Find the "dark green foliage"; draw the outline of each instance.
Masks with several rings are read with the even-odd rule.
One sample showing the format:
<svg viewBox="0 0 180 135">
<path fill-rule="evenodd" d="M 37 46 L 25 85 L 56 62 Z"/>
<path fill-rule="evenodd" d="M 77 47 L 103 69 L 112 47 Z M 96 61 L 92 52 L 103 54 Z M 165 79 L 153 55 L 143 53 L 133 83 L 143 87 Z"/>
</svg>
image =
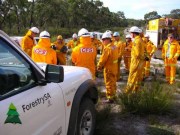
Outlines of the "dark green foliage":
<svg viewBox="0 0 180 135">
<path fill-rule="evenodd" d="M 180 67 L 177 67 L 176 69 L 177 79 L 180 79 Z"/>
<path fill-rule="evenodd" d="M 147 131 L 149 135 L 176 135 L 171 131 L 170 131 L 166 128 L 163 129 L 159 127 L 149 126 L 151 127 L 148 127 Z"/>
<path fill-rule="evenodd" d="M 91 31 L 99 31 L 105 28 L 107 30 L 108 27 L 112 28 L 113 27 L 127 27 L 133 23 L 130 24 L 128 18 L 127 20 L 123 11 L 118 11 L 117 13 L 111 12 L 108 7 L 104 7 L 102 2 L 98 1 L 80 0 L 65 0 L 67 1 L 61 0 L 34 0 L 30 1 L 24 0 L 3 0 L 0 6 L 0 10 L 1 14 L 0 19 L 0 29 L 6 32 L 11 35 L 24 35 L 27 30 L 28 29 L 33 26 L 37 26 L 41 30 L 50 30 L 52 34 L 56 34 L 61 28 L 65 28 L 67 33 L 61 35 L 65 36 L 71 36 L 75 32 L 81 28 L 84 27 Z M 72 29 L 74 28 L 78 29 L 75 31 Z M 137 22 L 134 19 L 133 22 Z M 143 22 L 142 20 L 139 22 Z"/>
<path fill-rule="evenodd" d="M 123 93 L 119 95 L 120 101 L 124 108 L 124 110 L 132 113 L 149 114 L 163 114 L 169 112 L 172 106 L 172 98 L 173 90 L 167 87 L 168 86 L 164 87 L 159 84 L 159 82 L 154 82 L 150 85 L 151 84 L 146 85 L 139 91 L 135 93 Z"/>
</svg>

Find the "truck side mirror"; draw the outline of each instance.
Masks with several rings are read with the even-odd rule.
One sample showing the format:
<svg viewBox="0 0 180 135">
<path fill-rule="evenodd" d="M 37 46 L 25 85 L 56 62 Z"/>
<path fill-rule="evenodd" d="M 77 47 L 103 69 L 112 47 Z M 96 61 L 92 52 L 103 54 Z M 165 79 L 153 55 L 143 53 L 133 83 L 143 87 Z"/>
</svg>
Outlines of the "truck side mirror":
<svg viewBox="0 0 180 135">
<path fill-rule="evenodd" d="M 46 67 L 45 74 L 45 78 L 48 82 L 52 82 L 57 83 L 65 81 L 64 80 L 64 68 L 62 66 L 58 65 L 51 65 L 49 63 Z"/>
</svg>

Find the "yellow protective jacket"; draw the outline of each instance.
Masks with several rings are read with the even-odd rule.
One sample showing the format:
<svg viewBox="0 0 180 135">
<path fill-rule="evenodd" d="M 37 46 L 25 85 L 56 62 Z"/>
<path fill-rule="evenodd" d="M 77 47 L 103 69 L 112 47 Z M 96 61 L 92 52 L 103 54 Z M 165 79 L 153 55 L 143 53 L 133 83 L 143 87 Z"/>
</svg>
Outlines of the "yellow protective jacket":
<svg viewBox="0 0 180 135">
<path fill-rule="evenodd" d="M 96 38 L 92 39 L 92 45 L 94 45 L 98 51 L 98 48 L 102 46 L 102 42 Z"/>
<path fill-rule="evenodd" d="M 116 47 L 118 48 L 119 58 L 121 59 L 124 54 L 124 52 L 125 44 L 120 40 L 118 41 L 114 40 L 114 42 L 113 42 Z"/>
<path fill-rule="evenodd" d="M 112 44 L 114 43 L 111 43 L 106 46 L 104 46 L 104 48 L 102 56 L 101 56 L 97 66 L 98 69 L 100 70 L 104 68 L 104 70 L 107 74 L 108 71 L 108 73 L 112 73 L 116 75 L 118 71 L 118 64 L 117 66 L 118 62 L 119 55 L 118 48 L 114 45 Z"/>
<path fill-rule="evenodd" d="M 179 43 L 175 40 L 171 42 L 173 43 L 169 43 L 169 42 L 170 41 L 166 40 L 163 46 L 162 51 L 162 58 L 165 59 L 166 58 L 171 59 L 175 59 L 173 60 L 176 64 L 177 60 L 178 56 L 179 58 L 180 52 L 180 48 Z"/>
<path fill-rule="evenodd" d="M 41 38 L 36 46 L 33 47 L 32 52 L 32 59 L 36 62 L 44 62 L 48 64 L 57 64 L 57 60 L 56 53 L 51 47 L 50 49 L 51 42 L 50 44 L 50 39 L 48 38 Z"/>
<path fill-rule="evenodd" d="M 89 37 L 80 37 L 80 44 L 74 48 L 71 56 L 72 57 L 72 61 L 75 65 L 76 66 L 84 67 L 88 68 L 91 72 L 92 73 L 92 77 L 95 78 L 95 61 L 97 53 L 96 48 L 92 45 L 91 40 L 91 38 Z"/>
<path fill-rule="evenodd" d="M 125 45 L 124 51 L 124 55 L 122 56 L 127 57 L 131 57 L 131 53 L 132 45 L 132 41 L 130 42 L 125 42 L 124 45 L 125 43 L 124 47 Z"/>
<path fill-rule="evenodd" d="M 32 49 L 35 45 L 34 39 L 31 37 L 32 33 L 33 32 L 29 30 L 23 38 L 21 42 L 21 47 L 24 52 L 26 52 L 31 58 Z"/>
<path fill-rule="evenodd" d="M 133 57 L 135 59 L 139 59 L 144 60 L 144 58 L 145 46 L 146 46 L 144 41 L 142 40 L 140 36 L 136 36 L 134 40 L 131 52 L 131 57 Z"/>
<path fill-rule="evenodd" d="M 58 62 L 58 64 L 62 65 L 66 65 L 66 53 L 60 51 L 63 46 L 65 46 L 65 44 L 63 41 L 62 44 L 61 44 L 56 41 L 53 43 L 51 44 L 56 46 L 56 51 Z"/>
<path fill-rule="evenodd" d="M 72 39 L 73 40 L 71 40 L 67 43 L 67 47 L 70 49 L 71 48 L 72 49 L 76 47 L 77 45 L 78 47 L 79 42 L 80 44 L 79 40 L 76 41 Z"/>
<path fill-rule="evenodd" d="M 149 40 L 148 42 L 147 40 L 146 47 L 146 51 L 148 55 L 152 56 L 152 53 L 153 55 L 157 48 L 150 40 Z"/>
<path fill-rule="evenodd" d="M 144 55 L 145 47 L 145 43 L 141 38 L 140 36 L 136 36 L 133 42 L 131 53 L 131 61 L 129 73 L 127 85 L 126 92 L 130 91 L 134 91 L 138 90 L 140 84 L 142 80 L 142 74 L 144 66 Z"/>
</svg>

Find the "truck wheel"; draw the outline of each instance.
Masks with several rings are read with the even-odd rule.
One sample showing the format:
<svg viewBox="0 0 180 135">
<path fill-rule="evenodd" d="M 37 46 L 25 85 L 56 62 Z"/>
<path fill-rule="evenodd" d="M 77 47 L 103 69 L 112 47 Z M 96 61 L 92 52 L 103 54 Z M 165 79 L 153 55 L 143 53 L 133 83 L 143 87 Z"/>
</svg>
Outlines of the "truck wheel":
<svg viewBox="0 0 180 135">
<path fill-rule="evenodd" d="M 95 107 L 94 103 L 89 99 L 87 98 L 83 100 L 80 105 L 78 116 L 77 126 L 76 135 L 93 135 L 95 127 L 95 123 L 96 115 Z"/>
</svg>

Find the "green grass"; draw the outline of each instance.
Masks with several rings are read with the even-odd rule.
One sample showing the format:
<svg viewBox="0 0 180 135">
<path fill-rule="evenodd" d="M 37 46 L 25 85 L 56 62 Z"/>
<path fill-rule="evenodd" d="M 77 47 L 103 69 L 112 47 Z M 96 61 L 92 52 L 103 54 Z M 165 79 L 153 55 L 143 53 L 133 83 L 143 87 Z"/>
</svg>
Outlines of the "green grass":
<svg viewBox="0 0 180 135">
<path fill-rule="evenodd" d="M 180 79 L 180 67 L 177 67 L 176 70 L 176 78 L 179 79 Z"/>
<path fill-rule="evenodd" d="M 177 89 L 178 88 L 180 88 L 180 82 L 176 82 Z"/>
<path fill-rule="evenodd" d="M 153 126 L 149 126 L 147 129 L 147 133 L 150 135 L 175 135 L 172 130 L 168 127 L 164 125 L 151 125 Z"/>
<path fill-rule="evenodd" d="M 173 86 L 169 87 L 168 88 L 166 84 L 160 86 L 159 82 L 154 82 L 150 84 L 149 83 L 144 85 L 144 87 L 139 91 L 135 93 L 123 93 L 119 95 L 120 101 L 119 103 L 123 106 L 123 110 L 131 113 L 144 114 L 162 114 L 166 113 L 170 111 L 172 106 L 173 101 L 172 103 Z"/>
</svg>

